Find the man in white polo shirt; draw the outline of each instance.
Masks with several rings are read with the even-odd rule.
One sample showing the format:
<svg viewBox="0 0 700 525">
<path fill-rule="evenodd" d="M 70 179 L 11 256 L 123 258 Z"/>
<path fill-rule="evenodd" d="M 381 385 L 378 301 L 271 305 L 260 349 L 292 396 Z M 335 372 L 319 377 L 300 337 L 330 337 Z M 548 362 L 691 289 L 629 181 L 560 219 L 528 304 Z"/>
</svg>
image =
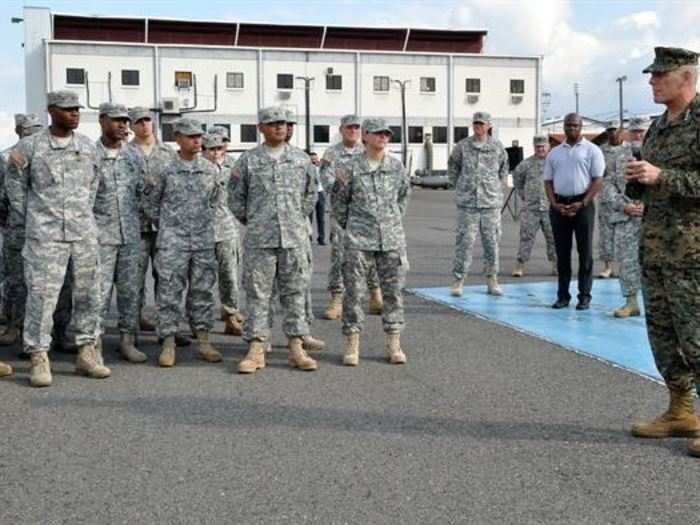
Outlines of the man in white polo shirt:
<svg viewBox="0 0 700 525">
<path fill-rule="evenodd" d="M 582 137 L 582 120 L 578 114 L 572 113 L 565 116 L 564 127 L 566 141 L 552 150 L 545 162 L 544 175 L 545 187 L 550 204 L 550 216 L 554 237 L 557 257 L 558 283 L 557 301 L 551 306 L 557 310 L 568 306 L 571 298 L 569 287 L 571 276 L 571 259 L 572 239 L 575 235 L 579 259 L 578 287 L 579 289 L 577 310 L 588 310 L 591 298 L 593 259 L 592 247 L 595 213 L 594 197 L 602 185 L 605 168 L 604 156 L 598 147 Z"/>
</svg>

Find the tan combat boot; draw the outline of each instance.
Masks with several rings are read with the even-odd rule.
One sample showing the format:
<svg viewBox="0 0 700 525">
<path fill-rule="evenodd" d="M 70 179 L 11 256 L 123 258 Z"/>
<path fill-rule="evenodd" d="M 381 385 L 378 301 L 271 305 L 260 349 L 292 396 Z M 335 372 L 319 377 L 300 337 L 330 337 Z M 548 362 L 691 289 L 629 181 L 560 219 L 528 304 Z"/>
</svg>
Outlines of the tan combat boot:
<svg viewBox="0 0 700 525">
<path fill-rule="evenodd" d="M 383 299 L 381 289 L 380 287 L 370 289 L 369 308 L 368 307 L 370 315 L 381 315 L 383 311 Z"/>
<path fill-rule="evenodd" d="M 342 316 L 343 293 L 331 293 L 331 299 L 329 305 L 324 312 L 323 318 L 330 320 L 340 320 Z"/>
<path fill-rule="evenodd" d="M 238 364 L 238 372 L 244 374 L 253 373 L 260 369 L 262 369 L 266 367 L 265 358 L 266 348 L 269 343 L 256 340 L 250 341 L 248 352 L 244 359 Z"/>
<path fill-rule="evenodd" d="M 463 293 L 463 280 L 459 279 L 461 280 L 456 280 L 453 284 L 450 292 L 452 296 L 457 297 L 461 297 Z"/>
<path fill-rule="evenodd" d="M 614 316 L 618 318 L 626 318 L 632 316 L 640 316 L 640 310 L 637 301 L 636 295 L 631 295 L 626 297 L 626 304 L 618 309 L 614 310 Z"/>
<path fill-rule="evenodd" d="M 347 366 L 357 366 L 359 363 L 359 333 L 353 333 L 345 336 L 344 354 L 343 359 L 343 364 Z"/>
<path fill-rule="evenodd" d="M 700 457 L 700 439 L 694 439 L 696 440 L 691 440 L 688 446 L 688 454 L 694 457 Z"/>
<path fill-rule="evenodd" d="M 521 277 L 523 276 L 525 272 L 525 267 L 523 262 L 517 261 L 516 264 L 515 268 L 512 273 L 513 278 L 514 277 Z"/>
<path fill-rule="evenodd" d="M 224 333 L 228 335 L 241 336 L 243 332 L 243 328 L 241 322 L 236 314 L 227 314 L 225 320 L 225 328 Z"/>
<path fill-rule="evenodd" d="M 606 279 L 612 277 L 613 273 L 612 263 L 608 262 L 604 262 L 604 268 L 597 276 L 598 278 L 602 278 Z"/>
<path fill-rule="evenodd" d="M 15 344 L 21 342 L 21 331 L 18 327 L 10 326 L 6 330 L 0 337 L 0 346 L 10 346 Z"/>
<path fill-rule="evenodd" d="M 219 362 L 223 359 L 221 353 L 213 347 L 213 346 L 209 341 L 209 333 L 202 331 L 196 331 L 196 338 L 198 342 L 198 351 L 197 355 L 199 359 L 209 362 Z"/>
<path fill-rule="evenodd" d="M 317 352 L 325 350 L 325 342 L 311 335 L 307 335 L 302 337 L 302 346 L 304 350 L 311 352 Z"/>
<path fill-rule="evenodd" d="M 13 374 L 13 370 L 11 366 L 9 364 L 2 362 L 0 362 L 0 377 L 4 377 L 9 376 Z"/>
<path fill-rule="evenodd" d="M 94 344 L 86 344 L 79 347 L 75 370 L 77 374 L 86 376 L 91 378 L 102 379 L 107 378 L 111 375 L 111 371 L 103 364 L 102 359 L 101 352 L 96 348 Z"/>
<path fill-rule="evenodd" d="M 668 409 L 660 416 L 653 420 L 634 424 L 631 429 L 631 434 L 636 437 L 649 438 L 682 437 L 700 437 L 700 420 L 695 413 L 693 398 L 691 390 L 684 391 L 669 389 L 670 401 Z"/>
<path fill-rule="evenodd" d="M 385 350 L 390 363 L 395 364 L 405 364 L 407 360 L 406 356 L 402 350 L 400 344 L 400 333 L 387 333 L 385 337 Z"/>
<path fill-rule="evenodd" d="M 29 380 L 32 387 L 49 387 L 52 383 L 52 377 L 50 364 L 48 354 L 48 352 L 34 352 L 30 354 L 31 366 Z"/>
<path fill-rule="evenodd" d="M 309 357 L 303 348 L 302 337 L 289 337 L 288 350 L 289 350 L 288 361 L 289 365 L 293 368 L 298 368 L 305 371 L 312 371 L 317 370 L 318 364 L 315 360 Z"/>
<path fill-rule="evenodd" d="M 491 295 L 498 296 L 502 296 L 503 292 L 499 285 L 498 281 L 496 276 L 488 276 L 487 279 L 487 293 Z"/>
<path fill-rule="evenodd" d="M 136 348 L 135 343 L 135 338 L 134 334 L 122 333 L 120 337 L 120 345 L 119 350 L 122 357 L 126 360 L 132 363 L 142 363 L 147 361 L 147 356 Z"/>
<path fill-rule="evenodd" d="M 161 352 L 159 356 L 158 361 L 159 366 L 164 367 L 173 367 L 176 362 L 176 353 L 175 336 L 171 335 L 164 338 L 161 348 Z"/>
</svg>

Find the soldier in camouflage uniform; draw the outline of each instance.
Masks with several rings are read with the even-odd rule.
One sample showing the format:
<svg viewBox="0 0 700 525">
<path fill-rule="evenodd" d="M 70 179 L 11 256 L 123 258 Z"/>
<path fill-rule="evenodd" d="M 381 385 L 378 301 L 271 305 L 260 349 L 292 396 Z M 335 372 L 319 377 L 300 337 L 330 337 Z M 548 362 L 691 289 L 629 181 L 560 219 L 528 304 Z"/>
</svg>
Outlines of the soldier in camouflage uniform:
<svg viewBox="0 0 700 525">
<path fill-rule="evenodd" d="M 269 107 L 259 110 L 259 130 L 265 137 L 264 143 L 244 153 L 237 162 L 232 174 L 239 179 L 234 190 L 231 205 L 233 213 L 247 228 L 244 244 L 243 271 L 243 282 L 246 289 L 248 316 L 244 324 L 244 338 L 249 344 L 248 353 L 238 366 L 239 373 L 252 373 L 265 367 L 265 348 L 270 336 L 270 323 L 269 316 L 274 284 L 276 280 L 284 312 L 283 330 L 288 338 L 289 365 L 304 370 L 317 370 L 317 362 L 308 356 L 302 346 L 302 337 L 310 333 L 305 311 L 305 296 L 309 282 L 308 214 L 313 210 L 315 194 L 313 167 L 307 155 L 286 143 L 287 127 L 285 110 L 278 107 Z"/>
<path fill-rule="evenodd" d="M 537 232 L 541 230 L 545 238 L 546 244 L 547 257 L 552 265 L 552 272 L 556 273 L 556 259 L 553 234 L 549 216 L 549 203 L 544 190 L 543 172 L 545 159 L 549 149 L 549 143 L 547 137 L 539 135 L 534 137 L 533 142 L 535 154 L 522 161 L 513 172 L 513 184 L 523 205 L 520 217 L 520 240 L 516 267 L 513 272 L 513 277 L 522 277 L 525 271 L 525 265 L 529 259 L 535 240 Z"/>
<path fill-rule="evenodd" d="M 94 209 L 97 224 L 101 270 L 102 305 L 101 312 L 101 333 L 97 343 L 101 345 L 101 335 L 104 331 L 104 323 L 110 308 L 113 288 L 117 293 L 118 326 L 120 334 L 120 354 L 124 359 L 133 363 L 146 362 L 147 356 L 136 348 L 136 333 L 138 329 L 140 282 L 140 217 L 144 183 L 144 166 L 140 157 L 127 144 L 129 115 L 126 107 L 120 104 L 104 103 L 99 106 L 99 121 L 102 133 L 96 144 L 98 164 L 99 184 Z"/>
<path fill-rule="evenodd" d="M 698 54 L 684 49 L 656 47 L 654 63 L 643 71 L 652 75 L 650 81 L 655 102 L 666 105 L 667 109 L 649 128 L 641 152 L 643 160 L 626 163 L 625 174 L 628 182 L 626 192 L 632 199 L 641 199 L 644 204 L 640 250 L 642 270 L 642 286 L 650 344 L 658 368 L 670 392 L 670 405 L 666 412 L 654 420 L 634 424 L 632 434 L 639 437 L 700 436 L 700 420 L 694 410 L 692 392 L 700 377 L 700 241 L 700 97 L 696 90 L 698 74 Z M 689 446 L 690 455 L 700 456 L 700 439 L 694 439 Z"/>
<path fill-rule="evenodd" d="M 96 222 L 92 212 L 98 183 L 95 146 L 88 138 L 74 131 L 78 127 L 80 105 L 76 94 L 68 90 L 48 93 L 48 108 L 52 122 L 50 128 L 20 141 L 10 156 L 6 185 L 12 213 L 25 217 L 24 228 L 26 239 L 23 251 L 26 287 L 28 291 L 23 335 L 25 351 L 31 354 L 30 385 L 47 387 L 52 381 L 48 352 L 51 343 L 52 317 L 68 266 L 72 263 L 73 318 L 79 354 L 76 363 L 76 372 L 95 378 L 106 378 L 111 371 L 103 365 L 101 352 L 95 348 L 95 338 L 99 328 L 100 295 L 99 284 L 99 260 Z"/>
<path fill-rule="evenodd" d="M 321 163 L 319 174 L 325 193 L 331 197 L 330 205 L 331 211 L 331 257 L 328 278 L 328 290 L 331 296 L 329 305 L 324 312 L 324 318 L 331 320 L 341 320 L 344 287 L 343 283 L 342 270 L 344 250 L 344 233 L 333 216 L 333 188 L 336 172 L 344 169 L 355 155 L 364 153 L 365 149 L 361 141 L 360 118 L 355 115 L 346 115 L 341 118 L 339 130 L 342 137 L 342 141 L 325 150 Z M 367 276 L 367 284 L 370 291 L 369 298 L 369 313 L 377 315 L 382 314 L 383 304 L 381 290 L 378 279 L 376 265 L 370 261 Z"/>
<path fill-rule="evenodd" d="M 615 261 L 613 227 L 609 219 L 613 213 L 608 205 L 600 202 L 598 208 L 599 248 L 599 256 L 604 265 L 604 269 L 598 274 L 598 278 L 609 278 L 613 276 L 613 261 Z M 603 181 L 605 187 L 607 175 L 614 171 L 616 159 L 623 148 L 621 132 L 619 131 L 621 125 L 619 120 L 612 120 L 606 124 L 606 130 L 608 139 L 606 143 L 602 144 L 600 148 L 605 159 L 606 169 Z"/>
<path fill-rule="evenodd" d="M 487 280 L 487 292 L 492 295 L 503 295 L 497 279 L 499 268 L 499 243 L 501 232 L 501 215 L 500 210 L 503 201 L 502 186 L 508 174 L 508 160 L 506 152 L 500 141 L 491 137 L 488 132 L 491 127 L 491 116 L 485 112 L 476 112 L 473 117 L 474 135 L 464 139 L 456 144 L 448 160 L 448 177 L 455 190 L 458 211 L 456 249 L 453 275 L 455 279 L 451 289 L 451 295 L 458 297 L 463 294 L 463 281 L 470 267 L 472 258 L 472 249 L 478 232 L 480 232 L 484 253 L 484 270 Z"/>
<path fill-rule="evenodd" d="M 189 288 L 188 313 L 190 326 L 198 341 L 198 358 L 210 362 L 219 362 L 223 357 L 208 341 L 214 320 L 214 288 L 216 284 L 217 268 L 215 249 L 215 211 L 226 198 L 226 193 L 217 183 L 217 175 L 211 163 L 199 155 L 201 150 L 202 124 L 194 119 L 180 118 L 174 126 L 176 140 L 180 149 L 178 157 L 166 166 L 157 185 L 150 186 L 153 181 L 148 179 L 145 192 L 152 193 L 160 214 L 156 247 L 155 267 L 158 274 L 157 302 L 158 310 L 159 334 L 163 342 L 158 362 L 161 367 L 173 367 L 176 361 L 175 337 L 181 315 L 181 305 L 185 291 Z"/>
<path fill-rule="evenodd" d="M 362 128 L 366 149 L 365 153 L 357 155 L 344 167 L 337 171 L 334 187 L 334 215 L 345 234 L 345 249 L 343 267 L 343 275 L 346 288 L 343 303 L 343 332 L 345 336 L 344 365 L 355 366 L 359 363 L 359 338 L 364 318 L 361 302 L 365 287 L 367 269 L 372 260 L 376 265 L 384 298 L 383 327 L 386 335 L 385 348 L 388 359 L 393 365 L 406 363 L 406 357 L 400 346 L 400 333 L 404 325 L 404 317 L 402 291 L 408 266 L 402 218 L 405 212 L 410 191 L 410 183 L 402 163 L 388 154 L 387 148 L 392 132 L 383 119 L 373 118 L 364 120 Z"/>
</svg>

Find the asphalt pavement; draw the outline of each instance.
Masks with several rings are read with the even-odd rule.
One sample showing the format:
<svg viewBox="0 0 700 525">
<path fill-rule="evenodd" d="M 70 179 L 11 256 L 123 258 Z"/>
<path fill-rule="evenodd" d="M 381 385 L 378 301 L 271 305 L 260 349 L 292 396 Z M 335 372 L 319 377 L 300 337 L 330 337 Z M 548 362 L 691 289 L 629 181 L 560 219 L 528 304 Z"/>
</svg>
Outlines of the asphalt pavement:
<svg viewBox="0 0 700 525">
<path fill-rule="evenodd" d="M 141 336 L 141 346 L 151 357 L 145 366 L 118 361 L 116 335 L 106 338 L 106 359 L 114 375 L 103 382 L 73 375 L 72 355 L 54 355 L 54 387 L 34 390 L 27 385 L 27 362 L 15 359 L 16 349 L 0 349 L 0 357 L 17 367 L 16 376 L 0 380 L 0 412 L 3 425 L 0 458 L 0 524 L 139 523 L 197 524 L 202 523 L 541 524 L 696 523 L 700 514 L 700 461 L 685 456 L 686 439 L 636 440 L 625 431 L 636 418 L 658 415 L 666 406 L 665 390 L 651 381 L 496 324 L 490 323 L 408 294 L 405 299 L 407 324 L 402 340 L 409 362 L 404 366 L 390 366 L 384 359 L 380 317 L 368 316 L 361 340 L 361 363 L 357 368 L 342 367 L 341 323 L 317 319 L 312 330 L 329 344 L 328 351 L 317 355 L 321 370 L 311 373 L 288 369 L 283 336 L 277 327 L 267 368 L 251 377 L 231 372 L 246 351 L 241 339 L 221 335 L 223 323 L 217 322 L 215 342 L 225 353 L 225 363 L 209 364 L 195 360 L 192 348 L 179 350 L 176 368 L 157 368 L 158 342 L 150 335 Z M 415 190 L 405 219 L 411 268 L 407 287 L 449 286 L 454 244 L 454 208 L 452 191 Z M 326 276 L 330 246 L 315 246 L 314 301 L 319 318 L 326 303 Z M 517 225 L 506 214 L 501 252 L 502 280 L 509 282 L 517 247 Z M 525 280 L 551 280 L 541 237 Z M 468 284 L 481 283 L 481 251 L 478 247 Z"/>
</svg>

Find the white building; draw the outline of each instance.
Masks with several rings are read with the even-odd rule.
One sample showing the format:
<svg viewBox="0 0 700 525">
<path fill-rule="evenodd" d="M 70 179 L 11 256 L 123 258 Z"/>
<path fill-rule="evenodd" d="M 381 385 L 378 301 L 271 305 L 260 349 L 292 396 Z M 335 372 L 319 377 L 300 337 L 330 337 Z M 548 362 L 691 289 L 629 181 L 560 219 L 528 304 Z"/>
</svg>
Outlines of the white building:
<svg viewBox="0 0 700 525">
<path fill-rule="evenodd" d="M 231 130 L 232 148 L 240 150 L 252 147 L 258 139 L 255 127 L 257 108 L 282 104 L 296 112 L 299 122 L 293 143 L 305 148 L 305 82 L 297 77 L 310 77 L 310 149 L 320 153 L 339 138 L 337 127 L 340 116 L 348 113 L 384 117 L 396 129 L 395 140 L 400 142 L 402 107 L 400 90 L 395 80 L 409 80 L 405 94 L 411 169 L 424 168 L 424 139 L 432 133 L 435 169 L 444 169 L 451 145 L 469 133 L 472 113 L 487 110 L 493 117 L 494 133 L 507 147 L 516 140 L 528 150 L 539 124 L 542 58 L 483 55 L 484 30 L 452 31 L 430 29 L 317 26 L 295 26 L 233 22 L 85 16 L 54 13 L 46 8 L 24 7 L 26 110 L 43 114 L 48 90 L 69 89 L 77 91 L 85 108 L 80 131 L 96 138 L 99 133 L 95 108 L 107 99 L 130 106 L 143 105 L 159 110 L 164 140 L 171 138 L 171 122 L 197 103 L 193 116 L 208 124 L 226 124 Z M 400 152 L 400 143 L 391 148 Z"/>
</svg>

